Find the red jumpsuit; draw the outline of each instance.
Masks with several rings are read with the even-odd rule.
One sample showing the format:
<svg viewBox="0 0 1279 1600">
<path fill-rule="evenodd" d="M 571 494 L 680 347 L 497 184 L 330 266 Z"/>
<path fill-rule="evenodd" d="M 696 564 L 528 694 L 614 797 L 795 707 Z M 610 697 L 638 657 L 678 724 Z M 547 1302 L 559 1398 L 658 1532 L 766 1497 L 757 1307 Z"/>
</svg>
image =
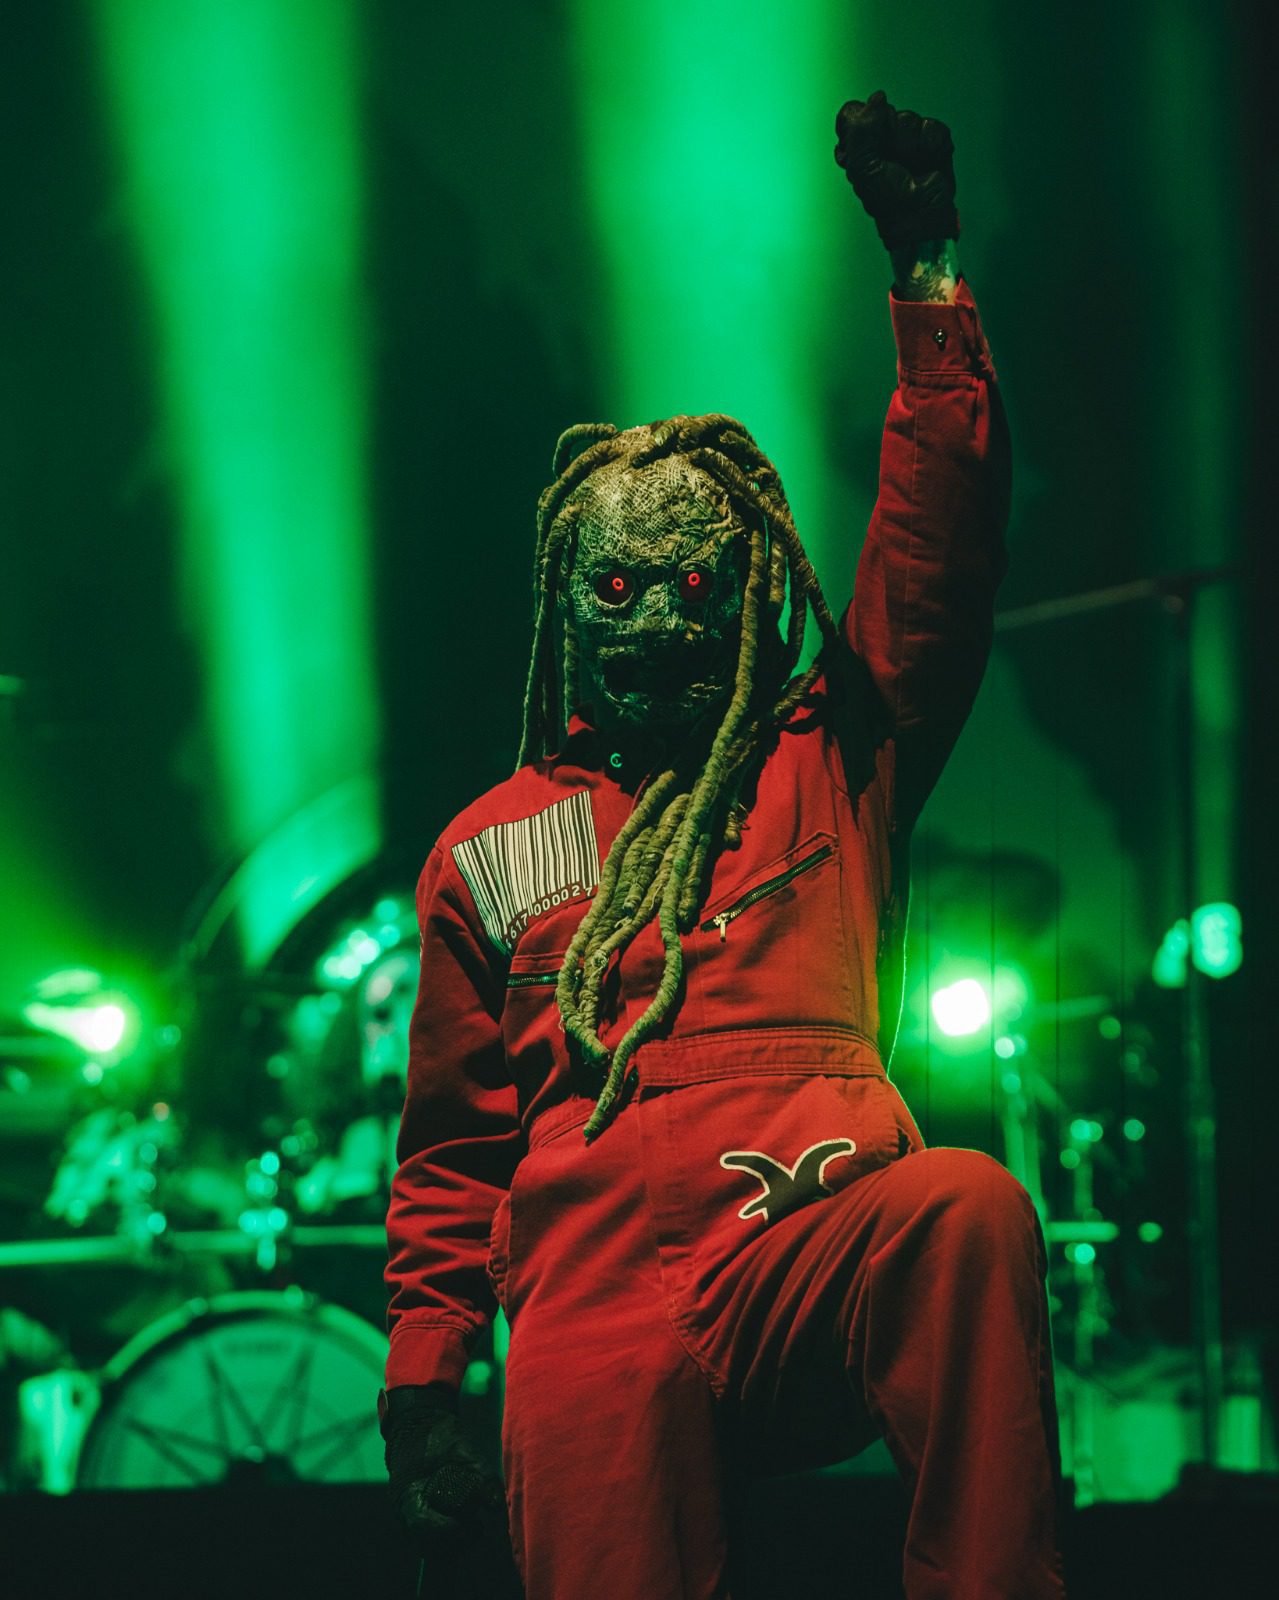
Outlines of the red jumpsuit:
<svg viewBox="0 0 1279 1600">
<path fill-rule="evenodd" d="M 599 1088 L 576 1075 L 553 996 L 561 960 L 635 795 L 595 732 L 577 719 L 557 757 L 525 767 L 458 816 L 432 851 L 417 892 L 424 953 L 390 1217 L 390 1386 L 462 1379 L 468 1340 L 501 1301 L 512 1325 L 503 1441 L 512 1538 L 530 1600 L 690 1600 L 729 1595 L 724 1524 L 738 1476 L 839 1460 L 882 1434 L 912 1493 L 904 1570 L 910 1600 L 1061 1595 L 1053 1522 L 1057 1460 L 1042 1239 L 1027 1195 L 996 1161 L 973 1151 L 927 1149 L 882 1064 L 897 1016 L 907 836 L 970 708 L 988 653 L 1009 481 L 1007 431 L 973 298 L 962 284 L 956 306 L 891 302 L 900 368 L 884 434 L 880 491 L 843 628 L 850 654 L 831 666 L 768 749 L 739 847 L 721 853 L 697 927 L 684 937 L 684 979 L 673 1015 L 635 1057 L 639 1088 L 591 1146 L 580 1133 Z M 660 934 L 650 923 L 606 974 L 601 1038 L 614 1043 L 654 995 L 662 965 Z"/>
</svg>

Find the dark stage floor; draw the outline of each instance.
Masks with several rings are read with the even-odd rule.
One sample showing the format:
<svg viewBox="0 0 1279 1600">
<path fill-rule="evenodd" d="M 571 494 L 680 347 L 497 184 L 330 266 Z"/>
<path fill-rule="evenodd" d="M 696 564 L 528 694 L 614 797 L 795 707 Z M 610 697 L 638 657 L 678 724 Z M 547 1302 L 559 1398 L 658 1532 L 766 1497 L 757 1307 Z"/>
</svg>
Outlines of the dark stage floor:
<svg viewBox="0 0 1279 1600">
<path fill-rule="evenodd" d="M 134 1600 L 248 1600 L 252 1597 L 370 1596 L 382 1600 L 410 1600 L 417 1593 L 418 1563 L 392 1519 L 380 1486 L 174 1492 L 82 1493 L 64 1499 L 32 1495 L 0 1497 L 0 1592 L 9 1599 L 126 1596 Z M 1071 1514 L 1066 1531 L 1071 1600 L 1238 1600 L 1268 1591 L 1264 1558 L 1279 1526 L 1279 1482 L 1254 1476 L 1189 1488 L 1180 1496 L 1151 1504 L 1104 1504 Z M 807 1600 L 817 1595 L 862 1600 L 901 1595 L 897 1574 L 903 1519 L 902 1493 L 890 1480 L 807 1477 L 760 1483 L 751 1513 L 747 1570 L 754 1576 L 748 1600 Z M 426 1600 L 504 1600 L 504 1587 L 491 1570 L 445 1574 L 422 1589 Z"/>
</svg>

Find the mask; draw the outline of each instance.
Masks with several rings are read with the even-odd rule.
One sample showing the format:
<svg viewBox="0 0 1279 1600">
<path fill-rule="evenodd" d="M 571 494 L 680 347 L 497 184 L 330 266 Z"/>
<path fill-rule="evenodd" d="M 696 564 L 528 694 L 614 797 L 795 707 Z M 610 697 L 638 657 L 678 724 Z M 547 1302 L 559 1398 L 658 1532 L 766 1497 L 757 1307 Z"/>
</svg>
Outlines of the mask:
<svg viewBox="0 0 1279 1600">
<path fill-rule="evenodd" d="M 749 555 L 745 524 L 719 483 L 681 456 L 669 456 L 638 469 L 611 462 L 590 475 L 574 495 L 568 511 L 577 521 L 575 554 L 567 588 L 578 645 L 584 692 L 602 723 L 661 734 L 679 732 L 731 695 L 736 676 L 742 606 Z"/>
</svg>

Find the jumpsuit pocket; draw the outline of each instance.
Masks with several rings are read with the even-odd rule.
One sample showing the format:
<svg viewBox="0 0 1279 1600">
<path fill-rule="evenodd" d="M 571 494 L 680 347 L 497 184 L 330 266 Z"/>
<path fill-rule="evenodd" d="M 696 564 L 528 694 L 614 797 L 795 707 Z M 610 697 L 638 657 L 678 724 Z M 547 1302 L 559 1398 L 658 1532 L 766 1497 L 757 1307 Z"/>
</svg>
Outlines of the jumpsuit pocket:
<svg viewBox="0 0 1279 1600">
<path fill-rule="evenodd" d="M 799 876 L 818 867 L 834 855 L 834 841 L 828 840 L 800 851 L 787 863 L 778 862 L 776 870 L 760 882 L 734 899 L 700 924 L 702 932 L 718 930 L 721 943 L 726 943 L 729 924 L 761 901 L 781 892 Z"/>
<path fill-rule="evenodd" d="M 839 842 L 833 832 L 817 831 L 785 853 L 758 866 L 748 877 L 710 898 L 695 927 L 683 940 L 687 1001 L 675 1023 L 674 1037 L 715 1031 L 836 1025 L 856 1017 L 851 976 L 853 966 L 846 931 L 845 892 Z"/>
</svg>

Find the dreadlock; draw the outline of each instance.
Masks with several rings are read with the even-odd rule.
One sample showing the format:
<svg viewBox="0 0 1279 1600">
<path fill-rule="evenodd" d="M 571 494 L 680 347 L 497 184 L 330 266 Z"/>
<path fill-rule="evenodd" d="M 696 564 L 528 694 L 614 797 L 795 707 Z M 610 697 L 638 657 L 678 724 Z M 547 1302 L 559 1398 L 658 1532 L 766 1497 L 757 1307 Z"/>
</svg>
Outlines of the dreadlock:
<svg viewBox="0 0 1279 1600">
<path fill-rule="evenodd" d="M 797 706 L 821 671 L 820 664 L 795 677 L 810 609 L 827 641 L 834 639 L 836 627 L 795 527 L 778 473 L 741 422 L 721 414 L 695 417 L 681 416 L 620 432 L 610 424 L 580 424 L 562 433 L 553 456 L 554 480 L 539 497 L 534 575 L 535 621 L 519 763 L 540 759 L 558 745 L 576 694 L 578 654 L 570 608 L 565 604 L 558 662 L 553 622 L 572 552 L 580 507 L 571 497 L 593 472 L 613 462 L 636 470 L 666 456 L 681 455 L 712 478 L 746 514 L 750 557 L 733 694 L 699 770 L 690 770 L 687 754 L 653 779 L 616 838 L 601 868 L 598 890 L 567 949 L 555 994 L 566 1033 L 578 1042 L 587 1063 L 608 1071 L 584 1137 L 592 1141 L 610 1121 L 635 1051 L 659 1026 L 675 1000 L 683 968 L 680 934 L 691 929 L 701 908 L 717 851 L 740 841 L 739 795 L 768 734 Z M 624 947 L 656 916 L 665 952 L 663 972 L 651 1003 L 610 1052 L 597 1029 L 603 978 L 612 954 Z M 791 604 L 785 639 L 778 628 L 788 590 Z"/>
</svg>

